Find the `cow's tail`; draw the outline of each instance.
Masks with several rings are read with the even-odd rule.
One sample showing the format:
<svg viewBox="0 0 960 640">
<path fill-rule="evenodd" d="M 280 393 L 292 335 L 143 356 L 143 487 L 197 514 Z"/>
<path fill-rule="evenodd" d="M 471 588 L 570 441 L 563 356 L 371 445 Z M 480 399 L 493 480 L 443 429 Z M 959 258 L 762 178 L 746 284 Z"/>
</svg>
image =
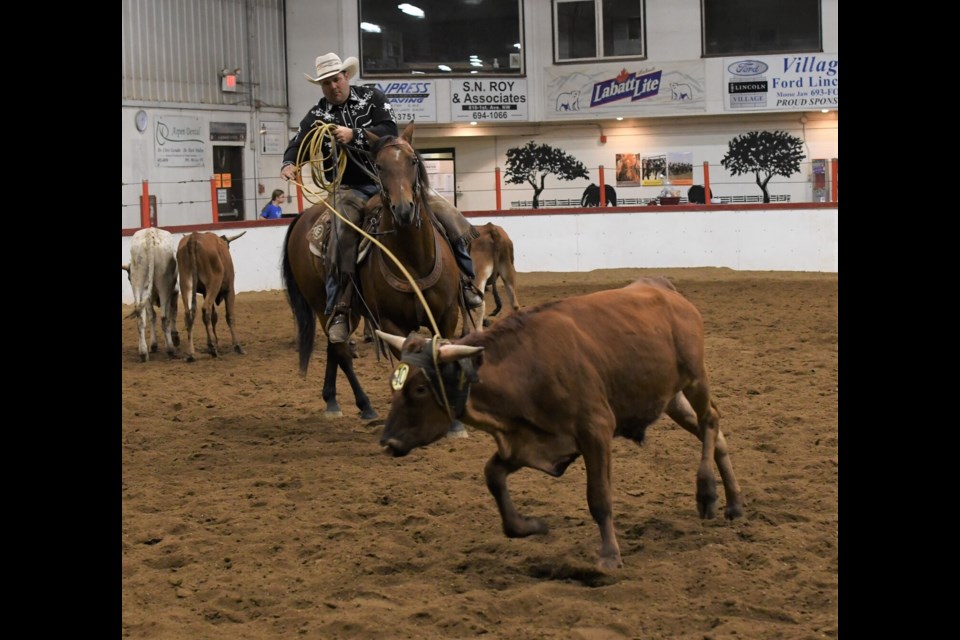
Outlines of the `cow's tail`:
<svg viewBox="0 0 960 640">
<path fill-rule="evenodd" d="M 145 260 L 146 263 L 144 271 L 145 280 L 140 283 L 134 283 L 135 308 L 129 317 L 132 318 L 142 317 L 146 324 L 147 318 L 146 311 L 147 305 L 151 305 L 153 300 L 154 285 L 155 255 L 158 247 L 151 247 L 150 250 L 143 253 L 138 257 Z M 134 269 L 133 264 L 130 269 Z"/>
<path fill-rule="evenodd" d="M 289 225 L 283 244 L 281 273 L 289 304 L 293 313 L 297 327 L 298 340 L 299 367 L 301 376 L 306 376 L 308 365 L 314 349 L 316 332 L 316 316 L 308 301 L 298 286 L 291 267 L 289 252 L 289 240 L 294 229 L 301 219 L 297 218 Z"/>
<path fill-rule="evenodd" d="M 193 232 L 188 239 L 188 248 L 192 263 L 191 292 L 190 300 L 188 304 L 188 309 L 192 318 L 196 319 L 200 263 L 198 246 L 199 242 L 199 235 Z M 204 295 L 212 295 L 209 291 Z"/>
</svg>

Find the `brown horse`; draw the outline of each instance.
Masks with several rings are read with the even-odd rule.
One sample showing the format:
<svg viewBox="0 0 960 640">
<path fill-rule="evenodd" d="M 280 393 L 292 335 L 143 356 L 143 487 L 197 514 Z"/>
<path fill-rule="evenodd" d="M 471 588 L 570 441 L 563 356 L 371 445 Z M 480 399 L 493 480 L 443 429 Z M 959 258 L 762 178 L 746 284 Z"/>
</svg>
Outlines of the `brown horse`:
<svg viewBox="0 0 960 640">
<path fill-rule="evenodd" d="M 401 137 L 387 136 L 380 138 L 367 131 L 381 186 L 381 194 L 370 199 L 366 212 L 376 219 L 375 237 L 399 260 L 415 279 L 425 298 L 442 337 L 454 337 L 460 310 L 459 272 L 451 249 L 431 220 L 425 195 L 429 190 L 427 174 L 419 155 L 411 145 L 413 127 L 409 124 Z M 296 318 L 301 375 L 305 375 L 313 351 L 318 317 L 322 328 L 327 326 L 324 259 L 310 250 L 310 240 L 329 232 L 321 220 L 328 209 L 322 203 L 305 210 L 289 227 L 284 245 L 282 271 L 289 302 Z M 406 335 L 429 323 L 426 312 L 401 271 L 375 245 L 358 269 L 364 314 L 376 327 L 398 335 Z M 349 343 L 331 344 L 328 340 L 323 392 L 328 417 L 341 415 L 336 396 L 336 377 L 338 367 L 347 376 L 363 419 L 375 419 L 376 415 L 353 370 L 351 349 Z M 359 318 L 355 313 L 350 326 L 358 326 Z M 458 424 L 451 431 L 462 432 L 462 425 Z"/>
<path fill-rule="evenodd" d="M 459 271 L 452 251 L 430 211 L 428 198 L 429 186 L 427 172 L 418 152 L 412 147 L 413 127 L 410 123 L 399 137 L 367 135 L 374 143 L 371 151 L 381 184 L 381 193 L 368 201 L 368 212 L 376 221 L 376 236 L 385 249 L 397 258 L 415 280 L 423 295 L 441 337 L 454 338 L 461 311 Z M 366 262 L 359 271 L 363 296 L 374 325 L 387 332 L 405 336 L 423 326 L 432 327 L 422 303 L 403 273 L 379 246 L 373 246 Z"/>
</svg>

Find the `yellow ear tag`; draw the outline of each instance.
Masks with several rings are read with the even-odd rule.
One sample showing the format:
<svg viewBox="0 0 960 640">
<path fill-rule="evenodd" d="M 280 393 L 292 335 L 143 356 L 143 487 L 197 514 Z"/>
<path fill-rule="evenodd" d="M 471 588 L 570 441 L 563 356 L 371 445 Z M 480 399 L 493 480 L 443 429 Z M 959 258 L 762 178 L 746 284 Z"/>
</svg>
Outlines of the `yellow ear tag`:
<svg viewBox="0 0 960 640">
<path fill-rule="evenodd" d="M 392 390 L 399 391 L 403 388 L 409 372 L 409 366 L 405 363 L 401 363 L 394 372 L 391 381 Z"/>
</svg>

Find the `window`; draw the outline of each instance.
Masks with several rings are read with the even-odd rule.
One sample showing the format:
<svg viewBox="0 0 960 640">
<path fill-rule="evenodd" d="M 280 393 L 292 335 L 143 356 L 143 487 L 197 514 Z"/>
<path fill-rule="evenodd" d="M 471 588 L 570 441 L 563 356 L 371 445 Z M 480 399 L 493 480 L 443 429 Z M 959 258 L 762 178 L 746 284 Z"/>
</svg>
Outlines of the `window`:
<svg viewBox="0 0 960 640">
<path fill-rule="evenodd" d="M 765 54 L 822 51 L 820 0 L 701 0 L 703 33 L 703 55 L 708 56 L 756 55 Z"/>
<path fill-rule="evenodd" d="M 431 76 L 470 75 L 523 75 L 521 0 L 408 0 L 359 0 L 361 70 L 363 77 L 427 75 Z"/>
<path fill-rule="evenodd" d="M 623 58 L 636 58 L 645 56 L 644 0 L 554 0 L 553 11 L 555 62 L 568 62 Z"/>
</svg>

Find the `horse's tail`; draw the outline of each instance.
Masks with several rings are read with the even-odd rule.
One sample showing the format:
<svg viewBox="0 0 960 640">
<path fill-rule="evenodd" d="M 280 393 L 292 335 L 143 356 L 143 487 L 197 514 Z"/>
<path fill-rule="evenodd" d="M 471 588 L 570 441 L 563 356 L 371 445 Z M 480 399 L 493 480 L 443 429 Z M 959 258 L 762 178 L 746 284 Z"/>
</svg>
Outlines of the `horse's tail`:
<svg viewBox="0 0 960 640">
<path fill-rule="evenodd" d="M 314 349 L 316 330 L 316 316 L 308 301 L 298 286 L 291 267 L 289 253 L 289 241 L 295 227 L 302 220 L 302 216 L 295 219 L 288 227 L 283 245 L 281 274 L 287 295 L 288 302 L 294 315 L 297 327 L 298 339 L 299 367 L 301 376 L 306 376 L 308 365 Z"/>
</svg>

